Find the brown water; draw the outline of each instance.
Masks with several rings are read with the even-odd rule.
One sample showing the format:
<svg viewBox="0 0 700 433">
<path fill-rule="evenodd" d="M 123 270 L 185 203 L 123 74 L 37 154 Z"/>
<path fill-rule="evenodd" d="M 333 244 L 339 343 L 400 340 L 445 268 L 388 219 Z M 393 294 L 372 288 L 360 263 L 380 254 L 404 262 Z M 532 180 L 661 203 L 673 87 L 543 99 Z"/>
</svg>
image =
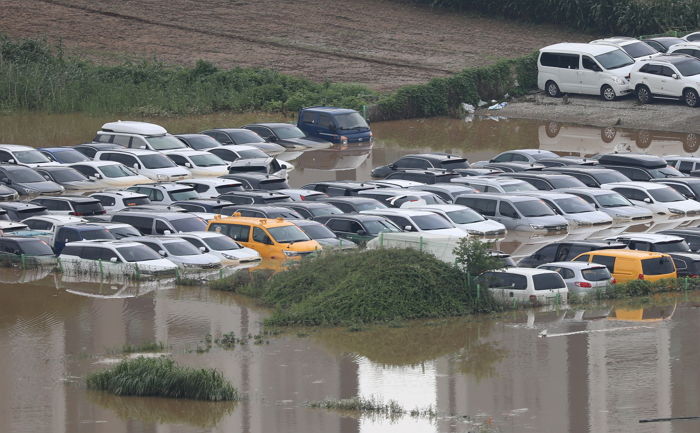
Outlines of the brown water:
<svg viewBox="0 0 700 433">
<path fill-rule="evenodd" d="M 245 299 L 230 294 L 163 283 L 78 282 L 41 270 L 0 269 L 0 416 L 0 432 L 66 432 L 109 433 L 134 432 L 475 432 L 474 420 L 497 432 L 698 432 L 698 421 L 638 424 L 640 418 L 700 415 L 697 331 L 700 324 L 696 300 L 683 298 L 645 309 L 601 307 L 591 311 L 518 312 L 498 317 L 417 322 L 403 327 L 375 327 L 358 333 L 343 329 L 293 331 L 289 334 L 265 337 L 263 345 L 249 343 L 228 351 L 215 346 L 205 353 L 196 353 L 208 333 L 215 337 L 233 331 L 238 336 L 259 334 L 266 312 Z M 294 186 L 321 179 L 367 179 L 372 167 L 390 162 L 406 152 L 437 150 L 461 153 L 475 161 L 514 147 L 539 147 L 566 153 L 592 153 L 628 147 L 656 153 L 686 153 L 695 151 L 693 137 L 611 130 L 501 119 L 466 122 L 451 118 L 373 124 L 377 140 L 373 149 L 334 149 L 286 156 L 297 166 L 290 179 Z M 163 341 L 178 363 L 220 369 L 247 398 L 234 404 L 117 397 L 84 390 L 85 374 L 108 367 L 116 358 L 109 352 L 123 345 Z M 0 142 L 39 145 L 65 145 L 88 141 L 107 117 L 23 115 L 0 117 Z M 392 421 L 378 417 L 358 417 L 305 407 L 307 401 L 359 396 L 396 400 L 404 409 L 434 407 L 440 415 L 435 419 L 405 417 Z M 193 118 L 155 120 L 173 132 L 197 131 L 212 126 L 232 126 L 267 117 L 219 115 Z M 499 248 L 522 256 L 552 240 L 517 234 L 501 242 Z"/>
</svg>

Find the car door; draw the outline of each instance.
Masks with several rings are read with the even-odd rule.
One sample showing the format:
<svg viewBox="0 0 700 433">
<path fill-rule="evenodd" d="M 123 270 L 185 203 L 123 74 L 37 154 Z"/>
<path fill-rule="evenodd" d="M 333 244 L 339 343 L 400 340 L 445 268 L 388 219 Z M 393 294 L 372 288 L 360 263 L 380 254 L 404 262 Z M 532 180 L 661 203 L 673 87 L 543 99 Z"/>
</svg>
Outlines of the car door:
<svg viewBox="0 0 700 433">
<path fill-rule="evenodd" d="M 661 95 L 663 91 L 662 90 L 662 85 L 661 66 L 654 64 L 646 64 L 638 70 L 635 74 L 639 74 L 640 76 L 639 82 L 636 84 L 643 84 L 647 86 L 652 94 L 656 94 Z"/>
<path fill-rule="evenodd" d="M 561 53 L 558 54 L 559 60 L 559 67 L 557 71 L 558 79 L 557 83 L 561 92 L 565 93 L 569 92 L 574 93 L 581 93 L 581 87 L 579 78 L 580 64 L 580 55 L 576 54 L 567 54 Z"/>
<path fill-rule="evenodd" d="M 673 67 L 669 66 L 662 66 L 661 71 L 663 86 L 663 90 L 665 95 L 675 97 L 682 97 L 683 91 L 685 84 L 680 75 Z"/>
<path fill-rule="evenodd" d="M 594 59 L 584 54 L 581 58 L 581 68 L 579 71 L 579 82 L 581 90 L 581 93 L 596 95 L 600 93 L 601 83 L 601 78 L 600 73 L 602 69 Z"/>
<path fill-rule="evenodd" d="M 492 219 L 494 219 L 500 222 L 508 227 L 514 227 L 520 224 L 520 216 L 518 213 L 510 203 L 504 201 L 500 201 L 498 208 L 498 215 Z"/>
</svg>

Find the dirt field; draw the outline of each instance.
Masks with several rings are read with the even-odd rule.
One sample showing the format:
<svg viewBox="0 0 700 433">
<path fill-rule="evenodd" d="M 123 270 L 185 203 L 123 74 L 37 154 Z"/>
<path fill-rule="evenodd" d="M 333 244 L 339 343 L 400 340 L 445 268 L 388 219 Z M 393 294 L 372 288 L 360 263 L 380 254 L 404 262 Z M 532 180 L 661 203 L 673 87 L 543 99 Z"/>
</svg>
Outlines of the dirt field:
<svg viewBox="0 0 700 433">
<path fill-rule="evenodd" d="M 206 59 L 222 67 L 241 66 L 266 67 L 320 81 L 360 82 L 379 90 L 392 89 L 407 84 L 419 83 L 460 70 L 465 67 L 486 64 L 498 59 L 528 53 L 553 42 L 589 40 L 593 37 L 544 26 L 527 25 L 421 8 L 385 0 L 246 0 L 124 0 L 0 0 L 0 31 L 11 36 L 46 36 L 51 40 L 62 39 L 68 50 L 105 62 L 154 56 L 168 63 L 191 64 L 198 59 Z"/>
<path fill-rule="evenodd" d="M 603 101 L 600 97 L 579 95 L 568 95 L 568 99 L 558 98 L 551 98 L 541 93 L 518 99 L 520 100 L 510 103 L 505 109 L 495 112 L 479 111 L 483 114 L 495 114 L 508 117 L 555 121 L 581 124 L 599 127 L 616 126 L 624 128 L 650 129 L 654 130 L 690 133 L 700 133 L 700 109 L 687 107 L 679 101 L 661 100 L 655 100 L 653 104 L 639 105 L 633 95 L 610 102 Z"/>
</svg>

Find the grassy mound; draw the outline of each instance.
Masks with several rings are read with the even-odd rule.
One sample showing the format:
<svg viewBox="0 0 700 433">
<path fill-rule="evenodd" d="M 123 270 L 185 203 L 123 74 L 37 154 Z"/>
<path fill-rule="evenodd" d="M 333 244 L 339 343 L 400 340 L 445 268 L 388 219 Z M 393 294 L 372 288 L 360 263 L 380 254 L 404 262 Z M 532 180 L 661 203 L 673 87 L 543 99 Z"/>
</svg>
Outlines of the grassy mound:
<svg viewBox="0 0 700 433">
<path fill-rule="evenodd" d="M 148 396 L 216 401 L 238 400 L 238 392 L 223 376 L 219 371 L 210 369 L 195 369 L 176 365 L 173 360 L 164 357 L 156 358 L 139 358 L 122 361 L 113 368 L 105 371 L 91 374 L 87 379 L 87 385 L 89 389 L 106 391 L 121 396 Z"/>
<path fill-rule="evenodd" d="M 490 299 L 487 293 L 481 293 L 479 297 L 465 285 L 465 274 L 455 267 L 441 261 L 431 255 L 412 250 L 387 249 L 371 251 L 359 251 L 340 254 L 331 254 L 304 261 L 285 272 L 276 274 L 267 279 L 249 278 L 247 284 L 235 289 L 241 293 L 258 297 L 265 304 L 276 308 L 276 312 L 265 322 L 270 325 L 332 325 L 381 322 L 396 320 L 456 316 L 468 314 L 476 310 L 477 306 Z"/>
</svg>

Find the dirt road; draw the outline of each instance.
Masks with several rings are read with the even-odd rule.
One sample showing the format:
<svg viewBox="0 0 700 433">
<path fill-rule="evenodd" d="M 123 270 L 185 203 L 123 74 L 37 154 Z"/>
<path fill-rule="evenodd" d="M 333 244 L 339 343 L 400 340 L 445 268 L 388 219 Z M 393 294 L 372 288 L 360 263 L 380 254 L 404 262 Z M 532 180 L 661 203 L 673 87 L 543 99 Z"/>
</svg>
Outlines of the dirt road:
<svg viewBox="0 0 700 433">
<path fill-rule="evenodd" d="M 265 67 L 321 81 L 358 82 L 379 90 L 386 90 L 409 84 L 421 83 L 468 67 L 491 63 L 497 59 L 525 54 L 553 42 L 590 40 L 592 36 L 570 33 L 553 27 L 529 25 L 433 10 L 385 0 L 280 0 L 127 0 L 118 2 L 107 0 L 0 0 L 0 30 L 14 37 L 45 36 L 53 41 L 61 39 L 69 52 L 78 53 L 99 61 L 111 63 L 128 59 L 155 57 L 167 63 L 190 65 L 198 59 L 206 59 L 222 67 L 245 66 Z"/>
</svg>

